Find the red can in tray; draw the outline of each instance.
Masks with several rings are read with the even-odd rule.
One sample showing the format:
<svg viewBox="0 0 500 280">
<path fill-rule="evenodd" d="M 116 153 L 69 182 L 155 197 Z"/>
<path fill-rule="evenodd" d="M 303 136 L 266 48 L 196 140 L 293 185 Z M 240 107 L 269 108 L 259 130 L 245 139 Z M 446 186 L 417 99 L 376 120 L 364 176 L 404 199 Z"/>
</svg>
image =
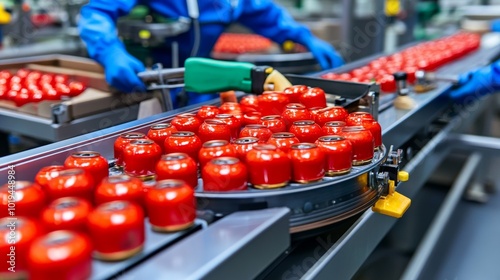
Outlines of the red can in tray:
<svg viewBox="0 0 500 280">
<path fill-rule="evenodd" d="M 353 150 L 351 142 L 345 138 L 341 136 L 332 135 L 334 136 L 324 136 L 320 137 L 316 143 L 320 149 L 324 152 L 325 156 L 325 166 L 326 176 L 333 176 L 342 175 L 347 173 L 351 171 L 352 166 Z"/>
<path fill-rule="evenodd" d="M 249 174 L 249 181 L 255 188 L 264 189 L 268 189 L 284 187 L 291 179 L 291 163 L 288 154 L 278 149 L 276 146 L 268 144 L 259 144 L 249 151 L 246 157 L 246 162 Z"/>
<path fill-rule="evenodd" d="M 194 188 L 198 185 L 197 164 L 194 160 L 185 153 L 172 153 L 163 155 L 161 159 L 156 166 L 157 180 L 174 179 L 181 180 L 188 184 L 190 187 Z"/>
<path fill-rule="evenodd" d="M 247 190 L 247 179 L 248 175 L 246 166 L 236 157 L 219 157 L 213 159 L 204 166 L 202 170 L 203 187 L 204 191 L 214 191 L 218 192 Z"/>
<path fill-rule="evenodd" d="M 292 181 L 300 183 L 309 183 L 320 180 L 324 177 L 325 173 L 325 155 L 323 151 L 315 144 L 311 143 L 301 143 L 292 145 L 289 154 L 291 160 L 292 170 Z"/>
</svg>

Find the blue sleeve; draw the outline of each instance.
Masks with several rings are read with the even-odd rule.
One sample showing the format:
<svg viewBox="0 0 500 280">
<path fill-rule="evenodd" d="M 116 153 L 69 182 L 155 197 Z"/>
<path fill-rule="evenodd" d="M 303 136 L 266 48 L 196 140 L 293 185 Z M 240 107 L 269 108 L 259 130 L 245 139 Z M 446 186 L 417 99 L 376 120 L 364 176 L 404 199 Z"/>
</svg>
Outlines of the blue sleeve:
<svg viewBox="0 0 500 280">
<path fill-rule="evenodd" d="M 496 32 L 500 32 L 500 21 L 498 18 L 497 20 L 493 20 L 491 23 L 491 27 L 490 25 L 491 31 Z"/>
<path fill-rule="evenodd" d="M 86 44 L 89 56 L 104 65 L 105 61 L 110 52 L 116 48 L 124 48 L 123 43 L 119 40 L 117 32 L 116 23 L 118 18 L 129 13 L 136 4 L 138 0 L 115 0 L 111 1 L 107 0 L 90 0 L 90 2 L 81 9 L 81 16 L 78 25 L 79 32 L 82 39 Z"/>
<path fill-rule="evenodd" d="M 303 44 L 313 35 L 307 27 L 295 21 L 288 12 L 270 0 L 239 0 L 242 1 L 242 12 L 238 20 L 242 24 L 251 29 L 258 34 L 271 39 L 280 44 L 287 40 L 291 40 Z"/>
</svg>

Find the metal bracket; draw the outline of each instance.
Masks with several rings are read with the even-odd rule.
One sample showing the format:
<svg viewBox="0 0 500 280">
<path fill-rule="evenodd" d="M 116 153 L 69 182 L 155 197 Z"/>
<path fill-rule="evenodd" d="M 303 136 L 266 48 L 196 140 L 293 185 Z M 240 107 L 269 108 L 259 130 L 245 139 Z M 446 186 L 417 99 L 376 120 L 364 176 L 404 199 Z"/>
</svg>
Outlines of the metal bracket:
<svg viewBox="0 0 500 280">
<path fill-rule="evenodd" d="M 71 121 L 71 119 L 68 106 L 67 105 L 63 103 L 58 103 L 60 104 L 55 104 L 51 106 L 52 120 L 54 124 L 60 124 L 67 123 Z"/>
</svg>

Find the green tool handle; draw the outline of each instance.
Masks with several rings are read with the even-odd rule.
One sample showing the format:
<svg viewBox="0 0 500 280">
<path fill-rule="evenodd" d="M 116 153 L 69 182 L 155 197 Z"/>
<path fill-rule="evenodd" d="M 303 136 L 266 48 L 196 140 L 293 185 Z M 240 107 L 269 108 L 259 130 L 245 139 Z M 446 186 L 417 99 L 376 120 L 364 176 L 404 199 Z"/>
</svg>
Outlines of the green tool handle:
<svg viewBox="0 0 500 280">
<path fill-rule="evenodd" d="M 211 93 L 223 91 L 234 90 L 248 92 L 252 92 L 252 71 L 255 66 L 254 64 L 243 62 L 234 62 L 222 61 L 204 58 L 199 58 L 193 57 L 186 60 L 185 65 L 184 82 L 186 91 L 201 93 Z"/>
</svg>

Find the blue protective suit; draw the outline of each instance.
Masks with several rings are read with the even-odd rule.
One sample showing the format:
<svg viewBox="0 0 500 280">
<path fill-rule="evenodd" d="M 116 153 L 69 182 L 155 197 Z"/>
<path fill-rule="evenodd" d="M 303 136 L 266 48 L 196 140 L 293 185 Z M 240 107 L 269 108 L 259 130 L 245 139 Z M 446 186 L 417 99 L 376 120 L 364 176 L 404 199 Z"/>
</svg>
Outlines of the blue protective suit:
<svg viewBox="0 0 500 280">
<path fill-rule="evenodd" d="M 307 47 L 313 54 L 323 68 L 327 69 L 343 65 L 343 60 L 329 44 L 313 36 L 309 29 L 303 25 L 298 23 L 284 10 L 269 0 L 198 0 L 201 44 L 195 56 L 208 57 L 216 41 L 230 23 L 237 22 L 251 29 L 256 33 L 266 37 L 280 44 L 287 40 L 291 40 Z M 144 85 L 135 74 L 144 70 L 143 64 L 126 52 L 123 43 L 118 39 L 115 23 L 117 18 L 128 14 L 135 5 L 147 5 L 153 11 L 165 17 L 175 19 L 188 16 L 187 2 L 183 0 L 138 0 L 90 0 L 90 2 L 81 9 L 81 18 L 79 22 L 80 35 L 87 45 L 89 55 L 105 68 L 107 82 L 123 91 L 129 92 L 135 89 L 144 90 Z M 194 36 L 193 27 L 191 30 L 168 40 L 176 40 L 179 44 L 180 57 L 178 61 L 182 62 L 189 57 L 193 48 Z M 170 51 L 166 42 L 165 52 L 153 54 L 155 62 L 160 62 L 166 67 L 170 67 Z"/>
</svg>

